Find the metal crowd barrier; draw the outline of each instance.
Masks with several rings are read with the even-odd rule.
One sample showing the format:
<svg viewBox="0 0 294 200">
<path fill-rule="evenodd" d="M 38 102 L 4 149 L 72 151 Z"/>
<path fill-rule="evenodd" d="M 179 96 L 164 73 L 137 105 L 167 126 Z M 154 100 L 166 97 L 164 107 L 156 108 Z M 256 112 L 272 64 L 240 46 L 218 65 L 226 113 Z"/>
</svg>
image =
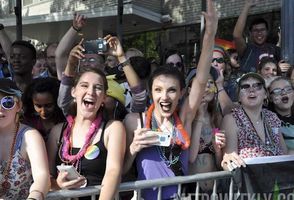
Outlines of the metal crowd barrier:
<svg viewBox="0 0 294 200">
<path fill-rule="evenodd" d="M 119 193 L 126 191 L 132 191 L 136 194 L 134 199 L 141 200 L 141 190 L 148 188 L 158 188 L 158 195 L 157 199 L 159 200 L 163 199 L 161 197 L 162 187 L 172 185 L 178 185 L 178 197 L 181 199 L 190 199 L 186 195 L 185 197 L 181 195 L 182 184 L 189 183 L 196 183 L 195 194 L 191 194 L 196 199 L 194 200 L 199 200 L 200 190 L 199 182 L 204 181 L 214 181 L 213 190 L 211 195 L 209 199 L 220 199 L 217 195 L 217 182 L 221 180 L 228 180 L 229 185 L 228 188 L 229 190 L 224 199 L 229 200 L 234 200 L 232 173 L 225 171 L 216 172 L 204 173 L 186 176 L 182 176 L 167 178 L 150 180 L 146 180 L 130 182 L 124 182 L 119 185 L 118 192 L 115 198 L 117 200 L 119 200 Z M 49 192 L 45 200 L 59 200 L 63 199 L 68 200 L 79 197 L 90 196 L 92 200 L 96 199 L 95 195 L 98 195 L 100 192 L 101 186 L 90 186 L 85 188 L 70 190 L 61 190 Z"/>
</svg>

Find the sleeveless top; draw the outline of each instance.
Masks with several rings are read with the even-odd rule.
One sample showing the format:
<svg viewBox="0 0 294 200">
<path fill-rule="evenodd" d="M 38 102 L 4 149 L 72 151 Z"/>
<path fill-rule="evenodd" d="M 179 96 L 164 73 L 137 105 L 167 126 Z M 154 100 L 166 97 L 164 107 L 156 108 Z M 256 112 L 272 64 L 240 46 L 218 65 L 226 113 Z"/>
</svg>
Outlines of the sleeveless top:
<svg viewBox="0 0 294 200">
<path fill-rule="evenodd" d="M 107 154 L 107 150 L 104 143 L 104 133 L 107 122 L 104 122 L 102 126 L 103 127 L 100 139 L 97 143 L 93 144 L 89 147 L 94 147 L 95 144 L 96 147 L 88 150 L 87 151 L 84 156 L 80 159 L 78 169 L 77 169 L 80 174 L 84 176 L 87 180 L 87 186 L 100 185 L 102 182 L 105 173 L 106 165 Z M 56 165 L 66 164 L 67 163 L 63 163 L 60 157 L 59 152 L 61 152 L 62 147 L 61 142 L 59 148 L 56 158 Z M 72 148 L 72 154 L 74 155 L 78 153 L 80 149 L 81 148 Z M 62 130 L 60 140 L 62 143 L 63 135 L 63 128 Z M 96 146 L 99 150 L 99 154 L 98 155 L 97 150 Z M 65 125 L 64 128 L 66 127 Z"/>
<path fill-rule="evenodd" d="M 253 127 L 252 123 L 244 111 L 240 106 L 236 108 L 232 109 L 232 114 L 235 119 L 238 129 L 237 135 L 238 141 L 238 153 L 241 158 L 250 158 L 267 156 L 271 156 L 282 155 L 283 153 L 282 147 L 280 145 L 280 139 L 279 130 L 281 126 L 281 123 L 279 119 L 276 114 L 266 109 L 262 109 L 262 114 L 264 122 L 265 130 L 265 142 L 262 141 L 256 132 L 254 127 Z"/>
<path fill-rule="evenodd" d="M 176 176 L 170 167 L 168 167 L 161 157 L 159 152 L 157 146 L 151 146 L 143 149 L 137 154 L 136 159 L 136 163 L 138 174 L 138 180 L 149 180 L 163 178 L 174 177 Z M 171 199 L 177 192 L 177 186 L 172 186 L 162 187 L 162 199 Z M 188 171 L 188 150 L 182 150 L 179 158 L 179 162 L 181 162 L 183 174 L 186 175 Z M 142 189 L 142 196 L 144 200 L 152 200 L 157 199 L 157 195 L 158 191 L 155 187 L 150 189 Z M 175 131 L 178 136 L 180 134 L 178 130 Z M 139 117 L 143 120 L 141 116 Z"/>
<path fill-rule="evenodd" d="M 13 156 L 12 162 L 10 168 L 8 181 L 10 184 L 10 189 L 8 190 L 2 191 L 2 184 L 4 180 L 3 173 L 7 163 L 8 162 L 2 161 L 0 168 L 0 198 L 7 199 L 9 199 L 22 200 L 27 198 L 29 194 L 29 189 L 33 181 L 30 162 L 23 158 L 20 152 L 24 135 L 27 130 L 31 129 L 32 128 L 28 126 L 24 126 L 17 134 L 15 146 Z"/>
<path fill-rule="evenodd" d="M 283 135 L 283 137 L 287 146 L 288 150 L 294 150 L 294 115 L 292 115 L 288 116 L 290 117 L 282 116 L 277 113 L 278 116 L 282 123 L 281 124 L 281 131 Z"/>
</svg>

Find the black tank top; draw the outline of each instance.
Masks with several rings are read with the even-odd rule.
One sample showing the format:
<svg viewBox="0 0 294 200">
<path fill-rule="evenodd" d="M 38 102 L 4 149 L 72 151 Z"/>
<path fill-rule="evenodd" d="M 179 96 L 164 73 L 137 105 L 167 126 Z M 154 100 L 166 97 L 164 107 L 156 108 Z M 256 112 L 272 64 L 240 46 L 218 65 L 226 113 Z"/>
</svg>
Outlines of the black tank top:
<svg viewBox="0 0 294 200">
<path fill-rule="evenodd" d="M 96 158 L 92 159 L 87 159 L 84 155 L 80 160 L 79 166 L 77 171 L 87 179 L 87 186 L 100 185 L 104 176 L 106 167 L 107 151 L 107 150 L 104 144 L 104 133 L 107 122 L 104 122 L 102 131 L 100 139 L 97 143 L 93 144 L 96 145 L 99 149 L 99 154 Z M 63 163 L 60 157 L 59 153 L 57 153 L 56 160 L 56 166 L 61 164 Z M 64 125 L 62 129 L 62 131 L 60 139 L 59 151 L 57 152 L 62 152 L 60 148 L 62 148 L 62 135 L 64 128 L 68 125 Z M 72 154 L 74 155 L 78 153 L 80 149 L 81 148 L 72 148 Z"/>
</svg>

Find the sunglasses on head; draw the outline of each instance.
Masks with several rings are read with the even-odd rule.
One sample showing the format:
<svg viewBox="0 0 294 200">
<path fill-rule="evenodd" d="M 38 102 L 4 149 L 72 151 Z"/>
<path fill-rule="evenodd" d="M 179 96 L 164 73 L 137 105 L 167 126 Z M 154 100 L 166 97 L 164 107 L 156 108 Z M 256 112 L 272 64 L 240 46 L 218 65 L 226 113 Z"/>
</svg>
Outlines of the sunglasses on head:
<svg viewBox="0 0 294 200">
<path fill-rule="evenodd" d="M 283 89 L 279 88 L 273 89 L 270 93 L 270 94 L 279 95 L 280 95 L 284 92 L 286 94 L 290 94 L 293 90 L 294 89 L 290 86 L 284 88 Z"/>
<path fill-rule="evenodd" d="M 14 108 L 15 104 L 15 101 L 13 96 L 6 96 L 2 98 L 1 101 L 1 107 L 6 110 L 10 110 Z"/>
<path fill-rule="evenodd" d="M 225 59 L 224 61 L 224 58 L 220 57 L 218 58 L 213 58 L 212 60 L 212 64 L 215 60 L 217 63 L 224 63 Z"/>
<path fill-rule="evenodd" d="M 253 87 L 254 91 L 261 90 L 263 86 L 263 84 L 259 82 L 257 83 L 255 83 L 251 85 L 249 84 L 244 84 L 240 85 L 240 89 L 242 90 L 249 91 L 251 87 L 252 89 Z"/>
</svg>

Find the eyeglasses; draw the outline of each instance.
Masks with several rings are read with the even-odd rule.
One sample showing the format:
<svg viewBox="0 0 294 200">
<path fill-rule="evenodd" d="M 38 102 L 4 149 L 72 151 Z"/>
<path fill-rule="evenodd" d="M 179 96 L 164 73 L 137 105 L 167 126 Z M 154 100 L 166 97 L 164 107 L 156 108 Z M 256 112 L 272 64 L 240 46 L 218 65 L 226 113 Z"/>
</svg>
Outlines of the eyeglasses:
<svg viewBox="0 0 294 200">
<path fill-rule="evenodd" d="M 92 63 L 98 61 L 94 58 L 87 58 L 89 59 L 84 58 L 79 61 L 81 62 L 87 62 Z"/>
<path fill-rule="evenodd" d="M 290 86 L 284 88 L 283 89 L 279 88 L 273 89 L 270 93 L 270 94 L 279 95 L 280 95 L 284 92 L 286 94 L 290 94 L 293 90 L 294 89 Z"/>
<path fill-rule="evenodd" d="M 183 65 L 181 62 L 174 63 L 170 62 L 172 63 L 166 63 L 168 64 L 179 69 L 180 71 L 182 69 Z"/>
<path fill-rule="evenodd" d="M 218 58 L 213 58 L 211 62 L 212 62 L 212 63 L 216 61 L 217 63 L 221 63 L 220 64 L 225 62 L 224 59 L 225 58 L 220 57 Z"/>
<path fill-rule="evenodd" d="M 251 87 L 252 89 L 253 87 L 254 91 L 258 91 L 262 89 L 263 85 L 262 83 L 258 82 L 259 83 L 255 83 L 251 85 L 250 84 L 246 84 L 240 85 L 240 89 L 242 90 L 249 91 Z"/>
<path fill-rule="evenodd" d="M 1 101 L 1 107 L 6 110 L 10 110 L 14 108 L 15 104 L 15 101 L 13 96 L 6 96 L 2 98 Z"/>
</svg>

